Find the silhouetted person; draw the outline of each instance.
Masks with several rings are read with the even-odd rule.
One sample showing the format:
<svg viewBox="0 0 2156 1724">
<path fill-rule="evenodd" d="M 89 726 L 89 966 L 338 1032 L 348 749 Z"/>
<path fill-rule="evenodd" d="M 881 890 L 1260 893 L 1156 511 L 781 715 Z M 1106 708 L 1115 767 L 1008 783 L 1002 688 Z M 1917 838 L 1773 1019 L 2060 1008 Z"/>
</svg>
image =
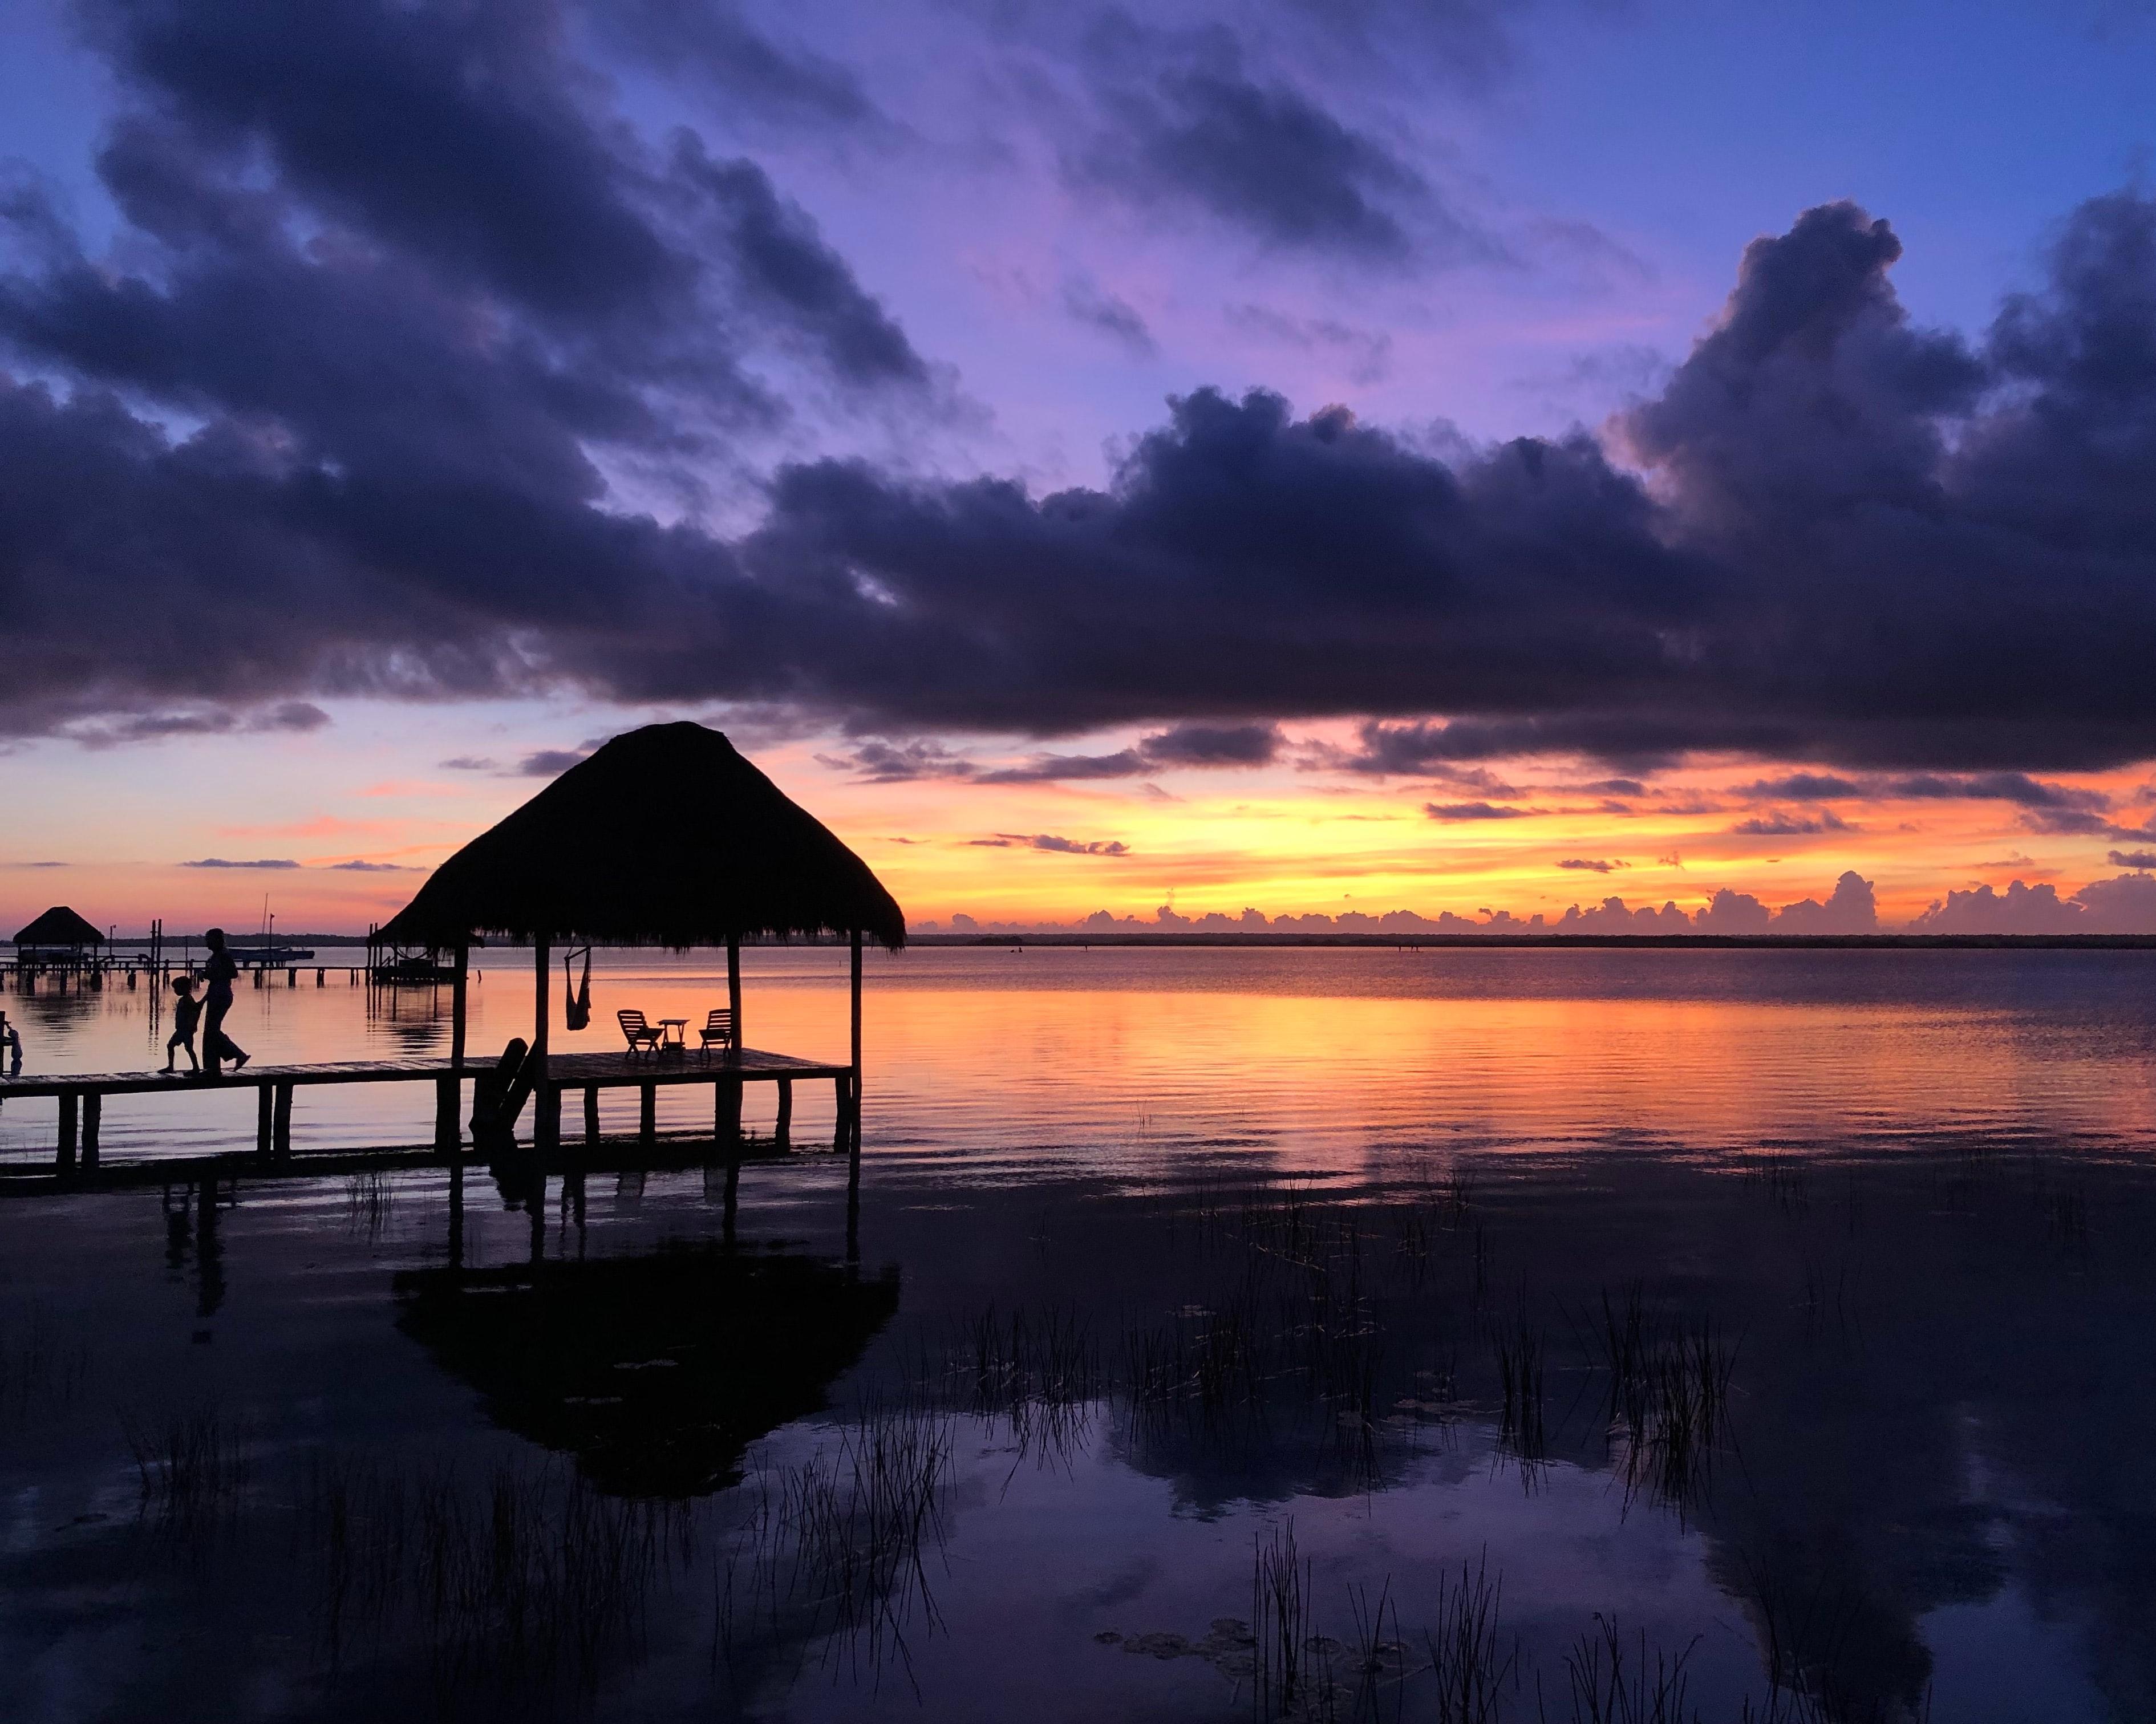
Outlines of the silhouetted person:
<svg viewBox="0 0 2156 1724">
<path fill-rule="evenodd" d="M 193 980 L 190 976 L 180 975 L 173 977 L 171 986 L 176 997 L 172 1030 L 166 1045 L 167 1062 L 163 1070 L 168 1074 L 176 1070 L 174 1051 L 182 1049 L 187 1054 L 191 1070 L 200 1070 L 194 1044 L 195 1034 L 203 1013 L 203 1004 L 193 998 Z"/>
<path fill-rule="evenodd" d="M 217 1075 L 220 1060 L 229 1058 L 235 1071 L 244 1067 L 250 1056 L 224 1034 L 222 1025 L 234 1003 L 233 985 L 239 971 L 237 962 L 227 948 L 224 931 L 212 927 L 204 936 L 210 952 L 206 966 L 208 989 L 204 1003 L 208 1019 L 203 1029 L 201 1070 L 210 1075 Z"/>
<path fill-rule="evenodd" d="M 0 1012 L 0 1058 L 4 1058 L 8 1075 L 20 1075 L 22 1065 L 22 1045 L 19 1035 L 3 1012 Z"/>
</svg>

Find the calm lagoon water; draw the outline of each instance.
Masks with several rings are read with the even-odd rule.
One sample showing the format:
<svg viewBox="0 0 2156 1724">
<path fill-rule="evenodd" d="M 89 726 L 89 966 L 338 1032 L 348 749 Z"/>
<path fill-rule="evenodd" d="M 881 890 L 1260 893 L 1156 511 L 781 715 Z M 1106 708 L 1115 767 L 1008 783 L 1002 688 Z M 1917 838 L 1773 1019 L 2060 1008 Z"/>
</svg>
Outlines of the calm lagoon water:
<svg viewBox="0 0 2156 1724">
<path fill-rule="evenodd" d="M 703 1169 L 552 1182 L 539 1220 L 481 1170 L 444 1170 L 0 1200 L 0 1716 L 26 1719 L 495 1717 L 1072 1719 L 1701 1717 L 2108 1719 L 2156 1716 L 2156 1280 L 2143 1241 L 2156 1215 L 2156 969 L 2138 952 L 972 950 L 870 957 L 865 1167 L 856 1256 L 847 1255 L 844 1161 L 824 1152 L 751 1160 L 732 1239 Z M 422 993 L 370 1014 L 364 990 L 244 989 L 231 1028 L 260 1060 L 354 1058 L 442 1047 L 447 1024 Z M 162 1062 L 148 994 L 6 995 L 32 1068 L 104 1071 Z M 844 953 L 750 953 L 745 1018 L 752 1045 L 824 1056 L 845 1047 Z M 615 1007 L 695 1017 L 724 996 L 709 955 L 601 954 L 593 1031 L 557 1045 L 607 1047 Z M 249 1095 L 108 1103 L 109 1161 L 251 1145 Z M 432 1098 L 421 1085 L 300 1095 L 299 1151 L 424 1142 Z M 496 952 L 474 993 L 475 1050 L 527 1029 L 531 982 L 521 954 Z M 0 1109 L 0 1163 L 49 1155 L 51 1103 Z M 708 1098 L 661 1097 L 661 1130 L 708 1131 Z M 806 1090 L 795 1141 L 829 1141 L 829 1095 Z M 632 1129 L 634 1095 L 608 1098 L 607 1128 Z"/>
</svg>

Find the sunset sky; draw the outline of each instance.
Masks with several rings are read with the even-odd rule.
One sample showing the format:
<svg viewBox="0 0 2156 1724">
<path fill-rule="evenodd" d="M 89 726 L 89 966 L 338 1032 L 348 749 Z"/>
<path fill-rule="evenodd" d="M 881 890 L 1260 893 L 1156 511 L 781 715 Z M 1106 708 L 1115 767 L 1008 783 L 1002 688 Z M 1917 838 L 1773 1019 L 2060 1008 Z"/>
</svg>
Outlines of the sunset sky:
<svg viewBox="0 0 2156 1724">
<path fill-rule="evenodd" d="M 1122 7 L 903 0 L 880 6 L 9 0 L 0 64 L 0 934 L 58 901 L 127 931 L 167 921 L 353 930 L 400 906 L 431 865 L 605 736 L 657 717 L 713 723 L 870 861 L 916 922 L 1068 923 L 1086 916 L 1563 916 L 1614 896 L 1733 930 L 2156 928 L 2156 13 L 2131 3 L 1747 7 L 1640 0 Z"/>
</svg>

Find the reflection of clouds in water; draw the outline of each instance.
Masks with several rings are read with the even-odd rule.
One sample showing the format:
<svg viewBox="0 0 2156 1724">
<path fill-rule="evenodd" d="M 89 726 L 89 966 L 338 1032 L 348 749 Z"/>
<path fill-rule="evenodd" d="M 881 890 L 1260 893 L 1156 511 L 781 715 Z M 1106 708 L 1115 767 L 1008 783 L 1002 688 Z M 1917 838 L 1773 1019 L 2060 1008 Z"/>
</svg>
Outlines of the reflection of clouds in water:
<svg viewBox="0 0 2156 1724">
<path fill-rule="evenodd" d="M 2138 1249 L 2156 1200 L 2144 1144 L 2152 1017 L 2138 954 L 956 954 L 926 951 L 872 967 L 864 1245 L 906 1278 L 852 1280 L 813 1255 L 840 1236 L 842 1163 L 803 1155 L 743 1172 L 742 1231 L 797 1244 L 726 1259 L 701 1172 L 590 1183 L 588 1225 L 545 1244 L 592 1261 L 490 1269 L 529 1250 L 525 1221 L 468 1203 L 465 1277 L 439 1270 L 439 1188 L 414 1175 L 380 1239 L 354 1227 L 341 1186 L 311 1206 L 248 1189 L 218 1220 L 225 1282 L 216 1380 L 362 1444 L 382 1420 L 444 1442 L 551 1449 L 608 1490 L 704 1491 L 738 1469 L 748 1487 L 699 1498 L 721 1521 L 822 1450 L 827 1486 L 854 1411 L 905 1390 L 953 1429 L 947 1565 L 929 1568 L 942 1631 L 908 1642 L 932 1712 L 960 1693 L 1021 1716 L 1050 1687 L 1128 1715 L 1219 1679 L 1200 1659 L 1127 1657 L 1094 1635 L 1206 1637 L 1216 1619 L 1248 1614 L 1253 1536 L 1292 1514 L 1326 1634 L 1348 1628 L 1348 1588 L 1392 1581 L 1409 1641 L 1439 1574 L 1488 1550 L 1509 1621 L 1560 1694 L 1563 1654 L 1600 1610 L 1692 1657 L 1692 1698 L 1710 1717 L 1761 1691 L 1763 1645 L 1851 1716 L 1905 1715 L 1934 1682 L 1934 1715 L 2141 1716 L 2156 1710 L 2143 1500 L 2155 1393 L 2135 1364 L 2156 1317 L 2156 1282 Z M 109 1265 L 172 1259 L 192 1305 L 198 1213 L 110 1199 L 54 1211 L 0 1205 L 0 1251 L 21 1283 L 97 1324 L 146 1399 L 198 1394 L 206 1358 L 141 1318 L 145 1296 Z M 1732 1344 L 1727 1430 L 1706 1439 L 1711 1469 L 1625 1478 L 1625 1429 L 1655 1429 L 1668 1403 L 1613 1394 L 1602 1332 L 1634 1284 L 1660 1346 L 1709 1317 Z M 752 953 L 747 1009 L 756 1040 L 810 1051 L 843 1020 L 843 957 Z M 1528 1469 L 1505 1449 L 1495 1331 L 1540 1335 L 1545 1460 Z M 598 1003 L 695 1007 L 716 984 L 691 962 L 600 954 Z M 265 991 L 259 1023 L 340 1050 L 365 1018 L 338 988 Z M 497 953 L 477 1049 L 524 1029 L 529 982 Z M 712 1597 L 702 1577 L 691 1629 L 654 1606 L 651 1669 L 688 1640 L 705 1670 Z M 46 1489 L 109 1466 L 110 1430 L 85 1426 Z M 85 1034 L 141 1034 L 140 1002 L 110 997 Z M 384 1263 L 401 1271 L 399 1320 L 442 1368 L 382 1322 Z M 1168 1387 L 1140 1396 L 1133 1337 L 1150 1337 Z M 239 1647 L 218 1681 L 248 1676 L 266 1653 Z M 997 1315 L 983 1401 L 978 1317 Z"/>
<path fill-rule="evenodd" d="M 1433 1568 L 1489 1547 L 1505 1577 L 1507 1614 L 1553 1660 L 1597 1609 L 1658 1630 L 1669 1650 L 1722 1622 L 1694 1666 L 1695 1695 L 1759 1685 L 1752 1639 L 1838 1716 L 1916 1716 L 1929 1686 L 1964 1692 L 1965 1672 L 1941 1665 L 1933 1625 L 1945 1613 L 2016 1618 L 2032 1597 L 2084 1630 L 2052 1641 L 2032 1694 L 2082 1692 L 2083 1645 L 2096 1649 L 2096 1680 L 2135 1715 L 2155 1689 L 2148 1648 L 2129 1630 L 2156 1599 L 2128 1560 L 2140 1444 L 2156 1395 L 2120 1366 L 2156 1311 L 2156 1291 L 2120 1247 L 2058 1224 L 2061 1211 L 2112 1217 L 2115 1241 L 2135 1237 L 2156 1185 L 2133 1163 L 2102 1163 L 2100 1188 L 2061 1203 L 2062 1169 L 2036 1156 L 1947 1145 L 1902 1159 L 1814 1167 L 1798 1203 L 1779 1182 L 1638 1158 L 1614 1185 L 1566 1161 L 1486 1170 L 1470 1206 L 1490 1238 L 1491 1296 L 1476 1298 L 1475 1227 L 1454 1223 L 1418 1235 L 1401 1178 L 1383 1207 L 1272 1194 L 1254 1209 L 1214 1192 L 1168 1224 L 1091 1214 L 1065 1202 L 1027 1288 L 1002 1287 L 1007 1322 L 1029 1293 L 1092 1323 L 1110 1386 L 1055 1463 L 1090 1480 L 1103 1461 L 1168 1486 L 1180 1518 L 1216 1526 L 1262 1506 L 1295 1516 L 1322 1573 L 1416 1597 Z M 1635 1275 L 1649 1362 L 1701 1350 L 1710 1316 L 1729 1383 L 1725 1424 L 1704 1431 L 1712 1464 L 1635 1488 L 1603 1326 L 1623 1326 Z M 1500 1442 L 1500 1374 L 1491 1327 L 1534 1322 L 1548 1347 L 1547 1460 L 1524 1472 Z M 1153 1532 L 1124 1525 L 1118 1565 L 1075 1588 L 1088 1601 L 1118 1574 L 1115 1633 L 1197 1634 L 1209 1615 L 1164 1616 L 1160 1595 L 1182 1591 Z M 1339 1433 L 1353 1407 L 1321 1382 L 1327 1323 L 1372 1331 L 1375 1405 L 1392 1408 L 1363 1465 Z M 1173 1394 L 1148 1391 L 1148 1372 L 1172 1355 Z M 1209 1361 L 1207 1325 L 1232 1331 Z M 1630 1419 L 1667 1419 L 1650 1396 Z M 1179 1351 L 1162 1336 L 1187 1319 Z"/>
</svg>

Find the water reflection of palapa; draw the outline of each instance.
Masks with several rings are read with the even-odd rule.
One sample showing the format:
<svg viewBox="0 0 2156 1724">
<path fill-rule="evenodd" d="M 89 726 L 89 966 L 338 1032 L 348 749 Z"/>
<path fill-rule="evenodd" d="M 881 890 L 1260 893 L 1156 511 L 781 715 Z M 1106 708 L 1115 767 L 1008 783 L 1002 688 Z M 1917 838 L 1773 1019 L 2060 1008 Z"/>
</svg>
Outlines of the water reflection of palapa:
<svg viewBox="0 0 2156 1724">
<path fill-rule="evenodd" d="M 673 1244 L 641 1257 L 403 1272 L 396 1278 L 399 1329 L 426 1347 L 442 1367 L 481 1392 L 493 1422 L 542 1446 L 574 1456 L 580 1471 L 598 1489 L 627 1496 L 678 1497 L 704 1494 L 737 1483 L 747 1445 L 779 1426 L 822 1409 L 829 1384 L 855 1362 L 898 1306 L 896 1270 L 870 1277 L 807 1256 L 727 1251 L 716 1245 Z"/>
</svg>

